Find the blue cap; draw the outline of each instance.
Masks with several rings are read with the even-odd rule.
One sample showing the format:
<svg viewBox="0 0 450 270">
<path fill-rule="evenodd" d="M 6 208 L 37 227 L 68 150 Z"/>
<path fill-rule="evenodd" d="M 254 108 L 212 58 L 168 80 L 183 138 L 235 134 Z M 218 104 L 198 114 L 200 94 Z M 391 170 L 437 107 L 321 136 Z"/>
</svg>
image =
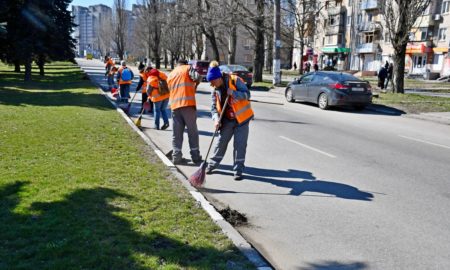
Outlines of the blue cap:
<svg viewBox="0 0 450 270">
<path fill-rule="evenodd" d="M 207 77 L 207 81 L 209 82 L 211 81 L 222 77 L 222 74 L 219 68 L 220 67 L 214 66 L 216 67 L 210 67 L 208 68 Z"/>
</svg>

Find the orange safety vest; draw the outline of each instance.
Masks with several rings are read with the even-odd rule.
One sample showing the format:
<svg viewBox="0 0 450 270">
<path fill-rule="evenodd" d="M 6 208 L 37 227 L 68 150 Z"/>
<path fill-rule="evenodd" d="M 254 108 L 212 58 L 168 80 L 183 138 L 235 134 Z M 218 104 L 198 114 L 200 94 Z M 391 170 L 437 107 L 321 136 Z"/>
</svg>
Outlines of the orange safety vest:
<svg viewBox="0 0 450 270">
<path fill-rule="evenodd" d="M 228 105 L 226 106 L 231 106 L 234 113 L 236 119 L 239 124 L 244 122 L 253 117 L 254 115 L 251 105 L 249 100 L 238 100 L 233 98 L 231 95 L 228 100 Z M 230 75 L 228 82 L 228 88 L 234 90 L 232 91 L 237 91 L 236 84 L 235 82 L 242 79 L 236 75 Z M 220 99 L 221 98 L 219 93 L 217 93 L 221 91 L 216 91 L 216 107 L 220 115 L 221 111 L 222 113 L 222 108 L 221 104 Z"/>
<path fill-rule="evenodd" d="M 108 68 L 110 66 L 116 65 L 115 64 L 112 59 L 109 59 L 106 64 L 105 67 Z"/>
<path fill-rule="evenodd" d="M 168 93 L 164 95 L 160 95 L 159 90 L 159 79 L 167 80 L 167 75 L 166 75 L 162 72 L 158 71 L 159 73 L 159 77 L 150 75 L 147 80 L 147 83 L 149 87 L 149 91 L 151 88 L 151 91 L 149 97 L 150 97 L 152 102 L 158 102 L 166 99 L 170 97 L 170 93 Z"/>
<path fill-rule="evenodd" d="M 147 86 L 148 72 L 141 72 L 140 75 L 141 79 L 142 77 L 143 82 L 142 89 L 142 93 L 146 93 Z"/>
<path fill-rule="evenodd" d="M 132 80 L 128 81 L 123 81 L 122 78 L 122 71 L 125 69 L 122 67 L 121 66 L 118 72 L 120 73 L 120 76 L 119 85 L 130 84 L 130 85 L 132 84 Z"/>
<path fill-rule="evenodd" d="M 179 108 L 191 106 L 196 106 L 195 94 L 196 88 L 196 83 L 191 79 L 189 75 L 190 65 L 183 65 L 175 68 L 169 75 L 167 80 L 170 92 L 170 101 L 171 110 L 175 110 Z"/>
</svg>

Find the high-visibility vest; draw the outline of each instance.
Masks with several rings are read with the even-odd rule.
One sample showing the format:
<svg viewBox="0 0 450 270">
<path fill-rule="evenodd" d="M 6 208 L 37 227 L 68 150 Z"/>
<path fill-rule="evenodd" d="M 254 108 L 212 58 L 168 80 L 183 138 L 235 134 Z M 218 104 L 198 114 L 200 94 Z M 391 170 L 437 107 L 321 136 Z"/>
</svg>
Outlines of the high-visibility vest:
<svg viewBox="0 0 450 270">
<path fill-rule="evenodd" d="M 196 106 L 195 94 L 196 84 L 189 76 L 190 65 L 183 65 L 175 68 L 169 75 L 167 82 L 169 87 L 170 93 L 170 101 L 171 111 L 179 108 L 192 106 Z"/>
<path fill-rule="evenodd" d="M 120 73 L 120 76 L 119 85 L 130 84 L 132 84 L 132 80 L 127 81 L 123 81 L 122 78 L 122 73 L 124 69 L 125 68 L 121 67 L 118 72 Z M 131 73 L 131 70 L 130 71 Z"/>
<path fill-rule="evenodd" d="M 142 89 L 142 93 L 146 93 L 147 86 L 148 72 L 141 72 L 140 75 L 141 79 L 142 77 L 143 83 L 141 91 Z"/>
<path fill-rule="evenodd" d="M 241 100 L 234 99 L 231 95 L 228 100 L 228 105 L 226 106 L 231 106 L 234 113 L 236 119 L 239 124 L 244 122 L 253 117 L 254 115 L 253 111 L 251 107 L 250 101 L 245 99 Z M 228 88 L 234 90 L 232 91 L 237 91 L 236 84 L 237 79 L 242 81 L 242 79 L 235 75 L 230 75 L 228 82 Z M 220 91 L 215 91 L 216 99 L 216 107 L 220 115 L 221 111 L 222 113 L 221 98 Z"/>
<path fill-rule="evenodd" d="M 159 81 L 160 79 L 167 80 L 167 75 L 166 75 L 162 72 L 158 71 L 159 73 L 159 77 L 155 76 L 148 76 L 147 83 L 149 90 L 147 93 L 150 93 L 149 96 L 152 102 L 158 102 L 166 99 L 170 97 L 170 94 L 168 93 L 164 95 L 160 95 L 159 90 Z"/>
<path fill-rule="evenodd" d="M 115 64 L 112 59 L 109 59 L 106 64 L 105 67 L 107 68 L 111 68 L 109 67 L 115 65 Z"/>
</svg>

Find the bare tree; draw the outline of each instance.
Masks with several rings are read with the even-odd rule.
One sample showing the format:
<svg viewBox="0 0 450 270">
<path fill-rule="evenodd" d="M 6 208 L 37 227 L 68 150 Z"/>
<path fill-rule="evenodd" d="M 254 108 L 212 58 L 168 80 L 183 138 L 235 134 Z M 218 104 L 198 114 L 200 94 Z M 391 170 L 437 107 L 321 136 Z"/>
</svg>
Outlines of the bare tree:
<svg viewBox="0 0 450 270">
<path fill-rule="evenodd" d="M 96 33 L 98 33 L 98 35 L 95 42 L 97 46 L 97 47 L 103 56 L 107 55 L 111 50 L 114 33 L 113 21 L 111 16 L 102 16 L 97 25 Z"/>
<path fill-rule="evenodd" d="M 123 60 L 125 52 L 127 34 L 127 21 L 128 17 L 126 8 L 127 6 L 127 0 L 114 0 L 114 15 L 115 21 L 114 19 L 115 27 L 114 36 L 114 40 L 119 58 Z"/>
<path fill-rule="evenodd" d="M 404 93 L 404 84 L 405 62 L 406 50 L 409 39 L 409 34 L 411 30 L 417 22 L 417 21 L 421 19 L 424 12 L 430 4 L 431 0 L 386 0 L 385 2 L 381 1 L 382 3 L 381 8 L 383 16 L 385 20 L 385 26 L 395 53 L 393 57 L 394 63 L 393 91 L 397 93 Z"/>
</svg>

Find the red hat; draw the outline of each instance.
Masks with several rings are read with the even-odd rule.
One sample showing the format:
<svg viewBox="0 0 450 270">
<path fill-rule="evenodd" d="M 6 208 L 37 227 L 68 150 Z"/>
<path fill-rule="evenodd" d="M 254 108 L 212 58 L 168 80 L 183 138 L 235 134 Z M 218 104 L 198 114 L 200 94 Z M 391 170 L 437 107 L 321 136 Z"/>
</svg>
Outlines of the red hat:
<svg viewBox="0 0 450 270">
<path fill-rule="evenodd" d="M 159 76 L 159 71 L 156 69 L 152 69 L 151 71 L 150 69 L 149 76 Z"/>
</svg>

